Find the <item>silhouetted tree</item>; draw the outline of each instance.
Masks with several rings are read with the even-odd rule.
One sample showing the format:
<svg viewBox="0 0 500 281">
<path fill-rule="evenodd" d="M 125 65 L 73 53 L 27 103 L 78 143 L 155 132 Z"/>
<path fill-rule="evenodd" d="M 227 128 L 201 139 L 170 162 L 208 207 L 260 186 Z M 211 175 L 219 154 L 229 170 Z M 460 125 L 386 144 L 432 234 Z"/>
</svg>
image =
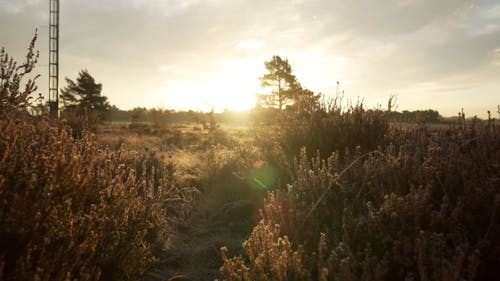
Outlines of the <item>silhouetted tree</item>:
<svg viewBox="0 0 500 281">
<path fill-rule="evenodd" d="M 259 96 L 259 104 L 265 107 L 276 107 L 280 110 L 284 109 L 284 107 L 292 102 L 297 91 L 301 89 L 300 85 L 295 77 L 292 73 L 292 68 L 287 59 L 284 60 L 280 57 L 275 55 L 271 60 L 265 62 L 265 66 L 268 72 L 267 74 L 260 78 L 261 82 L 261 86 L 266 88 L 268 87 L 272 89 L 271 94 L 263 94 Z"/>
<path fill-rule="evenodd" d="M 97 83 L 93 77 L 89 74 L 87 70 L 81 70 L 76 82 L 68 78 L 65 79 L 68 85 L 63 89 L 61 89 L 61 95 L 60 97 L 63 103 L 65 111 L 76 113 L 78 115 L 93 113 L 98 115 L 102 119 L 105 113 L 109 110 L 110 106 L 106 96 L 101 95 L 102 87 L 102 83 Z"/>
</svg>

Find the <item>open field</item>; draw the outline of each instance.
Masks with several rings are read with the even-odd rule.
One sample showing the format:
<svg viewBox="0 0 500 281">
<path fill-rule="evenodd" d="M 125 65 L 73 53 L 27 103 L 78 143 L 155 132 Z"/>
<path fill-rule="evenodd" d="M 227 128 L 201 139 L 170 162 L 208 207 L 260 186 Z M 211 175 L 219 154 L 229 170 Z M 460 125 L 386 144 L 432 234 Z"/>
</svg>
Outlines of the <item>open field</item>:
<svg viewBox="0 0 500 281">
<path fill-rule="evenodd" d="M 275 56 L 264 64 L 268 72 L 261 79 L 263 86 L 276 88 L 260 97 L 260 102 L 247 115 L 226 111 L 220 113 L 138 108 L 125 111 L 111 106 L 101 94 L 102 86 L 85 70 L 80 72 L 77 82 L 67 79 L 68 87 L 61 90 L 64 107 L 60 113 L 56 102 L 34 104 L 31 96 L 36 90 L 35 78 L 24 82 L 38 60 L 34 47 L 36 35 L 28 50 L 25 63 L 18 65 L 0 48 L 0 281 L 91 281 L 137 280 L 144 281 L 215 280 L 240 281 L 337 280 L 342 281 L 423 280 L 500 280 L 500 121 L 489 111 L 486 119 L 467 118 L 462 110 L 457 118 L 445 119 L 435 110 L 393 112 L 393 96 L 384 108 L 367 109 L 361 100 L 344 102 L 342 94 L 328 101 L 301 85 L 292 73 L 288 60 Z M 114 113 L 122 122 L 105 122 Z"/>
<path fill-rule="evenodd" d="M 208 130 L 194 124 L 156 127 L 150 125 L 106 124 L 94 133 L 84 133 L 82 138 L 72 138 L 63 126 L 58 129 L 42 120 L 37 121 L 8 119 L 0 123 L 4 134 L 1 145 L 2 245 L 0 260 L 3 278 L 23 280 L 28 276 L 50 280 L 63 280 L 68 276 L 83 280 L 215 280 L 403 280 L 428 278 L 434 280 L 494 280 L 498 275 L 498 217 L 500 174 L 500 126 L 497 121 L 458 122 L 452 126 L 399 125 L 392 126 L 384 120 L 384 112 L 368 112 L 352 110 L 341 114 L 330 112 L 322 117 L 322 127 L 310 128 L 318 125 L 316 117 L 305 118 L 288 114 L 276 120 L 282 124 Z"/>
</svg>

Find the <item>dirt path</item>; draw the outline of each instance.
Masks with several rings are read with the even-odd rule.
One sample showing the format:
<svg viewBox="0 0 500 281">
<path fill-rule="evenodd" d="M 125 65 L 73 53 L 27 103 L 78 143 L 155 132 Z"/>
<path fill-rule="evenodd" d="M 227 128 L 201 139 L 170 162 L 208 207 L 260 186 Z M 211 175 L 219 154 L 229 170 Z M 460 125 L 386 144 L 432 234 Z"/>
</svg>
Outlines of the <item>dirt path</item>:
<svg viewBox="0 0 500 281">
<path fill-rule="evenodd" d="M 201 195 L 198 205 L 194 212 L 192 222 L 190 226 L 179 230 L 179 235 L 171 250 L 162 257 L 160 263 L 144 277 L 142 281 L 177 280 L 212 280 L 220 278 L 219 269 L 222 264 L 220 253 L 220 247 L 227 246 L 231 254 L 241 253 L 241 244 L 248 236 L 257 218 L 258 210 L 261 205 L 261 193 L 245 189 L 241 182 L 234 181 L 232 182 L 219 183 L 218 188 Z"/>
</svg>

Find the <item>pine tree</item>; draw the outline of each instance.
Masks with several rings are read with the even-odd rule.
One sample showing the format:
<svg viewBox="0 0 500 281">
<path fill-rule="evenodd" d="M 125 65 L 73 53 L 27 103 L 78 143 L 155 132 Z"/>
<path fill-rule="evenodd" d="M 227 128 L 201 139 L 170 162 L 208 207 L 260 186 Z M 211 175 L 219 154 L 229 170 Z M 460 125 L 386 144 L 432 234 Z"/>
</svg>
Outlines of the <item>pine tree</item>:
<svg viewBox="0 0 500 281">
<path fill-rule="evenodd" d="M 101 119 L 105 113 L 109 110 L 110 106 L 106 96 L 101 95 L 102 87 L 102 83 L 97 83 L 93 77 L 89 74 L 87 70 L 81 70 L 76 80 L 76 82 L 68 78 L 65 79 L 68 85 L 63 89 L 61 89 L 61 95 L 60 97 L 63 103 L 65 111 L 71 112 L 80 115 L 92 113 L 96 113 Z"/>
<path fill-rule="evenodd" d="M 275 55 L 271 60 L 265 62 L 265 66 L 268 72 L 267 74 L 260 78 L 262 87 L 273 89 L 270 95 L 262 94 L 259 98 L 260 105 L 266 107 L 273 107 L 282 110 L 293 101 L 297 91 L 301 88 L 296 78 L 292 73 L 292 68 L 287 59 L 283 60 L 280 56 Z"/>
</svg>

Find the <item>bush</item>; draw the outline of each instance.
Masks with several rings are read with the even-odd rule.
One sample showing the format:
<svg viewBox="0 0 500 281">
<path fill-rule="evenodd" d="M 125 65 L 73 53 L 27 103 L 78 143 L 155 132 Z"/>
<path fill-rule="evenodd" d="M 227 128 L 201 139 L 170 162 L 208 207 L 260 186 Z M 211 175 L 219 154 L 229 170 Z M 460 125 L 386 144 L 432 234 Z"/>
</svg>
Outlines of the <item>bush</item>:
<svg viewBox="0 0 500 281">
<path fill-rule="evenodd" d="M 87 133 L 96 133 L 101 122 L 98 116 L 95 112 L 91 112 L 83 115 L 79 115 L 73 112 L 63 111 L 60 117 L 63 120 L 74 138 L 80 138 Z"/>
<path fill-rule="evenodd" d="M 11 57 L 7 53 L 3 47 L 0 50 L 0 112 L 13 111 L 21 111 L 26 112 L 31 103 L 32 98 L 30 95 L 37 90 L 35 81 L 39 76 L 39 74 L 27 81 L 23 88 L 21 84 L 23 79 L 32 72 L 38 60 L 39 54 L 34 50 L 37 37 L 36 33 L 28 48 L 28 52 L 26 56 L 26 61 L 20 65 Z"/>
<path fill-rule="evenodd" d="M 366 110 L 362 102 L 346 106 L 342 105 L 342 99 L 339 97 L 329 102 L 322 102 L 317 109 L 313 110 L 300 109 L 291 111 L 286 111 L 280 114 L 278 134 L 278 141 L 289 155 L 297 156 L 302 147 L 314 152 L 318 151 L 323 155 L 329 155 L 335 152 L 340 152 L 341 158 L 345 148 L 352 149 L 360 147 L 365 151 L 370 151 L 375 149 L 382 144 L 390 128 L 389 115 L 391 107 L 392 99 L 389 102 L 389 110 L 384 110 L 380 109 Z"/>
<path fill-rule="evenodd" d="M 0 140 L 0 230 L 0 280 L 119 280 L 133 278 L 145 271 L 155 260 L 151 249 L 171 237 L 176 220 L 182 218 L 182 211 L 187 209 L 189 196 L 172 184 L 160 162 L 123 150 L 100 149 L 88 135 L 79 140 L 74 140 L 64 128 L 52 127 L 45 121 L 34 123 L 19 118 L 0 121 L 0 126 L 3 136 Z"/>
<path fill-rule="evenodd" d="M 301 149 L 305 147 L 307 151 L 318 152 L 322 155 L 330 155 L 335 152 L 338 158 L 343 158 L 346 150 L 360 149 L 364 152 L 372 151 L 385 144 L 390 130 L 390 124 L 389 117 L 393 99 L 389 99 L 388 110 L 376 109 L 366 110 L 362 102 L 344 105 L 340 96 L 332 100 L 320 102 L 314 105 L 301 107 L 299 106 L 291 107 L 279 112 L 273 111 L 275 116 L 273 124 L 261 124 L 254 127 L 255 143 L 264 154 L 264 158 L 279 168 L 281 183 L 289 183 L 294 176 L 294 160 L 299 154 Z"/>
<path fill-rule="evenodd" d="M 394 144 L 385 145 L 383 149 L 364 154 L 361 149 L 347 150 L 343 158 L 335 153 L 326 160 L 316 157 L 309 160 L 304 150 L 295 166 L 296 180 L 285 190 L 277 190 L 269 193 L 262 214 L 262 220 L 243 245 L 248 259 L 239 256 L 230 258 L 224 250 L 221 271 L 224 280 L 496 280 L 500 277 L 496 268 L 500 261 L 498 250 L 499 241 L 498 208 L 500 204 L 500 127 L 492 121 L 469 124 L 463 122 L 448 130 L 430 131 L 424 127 L 405 130 L 391 130 L 390 138 Z"/>
</svg>

